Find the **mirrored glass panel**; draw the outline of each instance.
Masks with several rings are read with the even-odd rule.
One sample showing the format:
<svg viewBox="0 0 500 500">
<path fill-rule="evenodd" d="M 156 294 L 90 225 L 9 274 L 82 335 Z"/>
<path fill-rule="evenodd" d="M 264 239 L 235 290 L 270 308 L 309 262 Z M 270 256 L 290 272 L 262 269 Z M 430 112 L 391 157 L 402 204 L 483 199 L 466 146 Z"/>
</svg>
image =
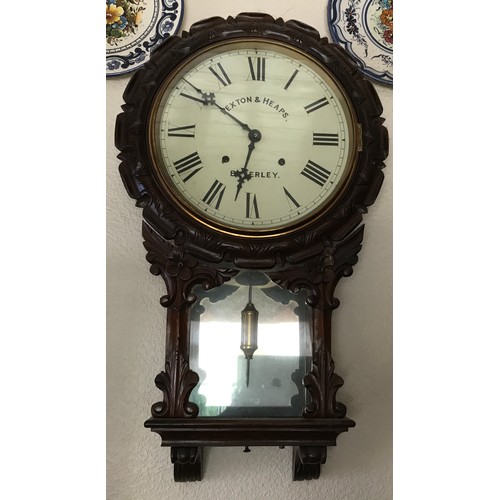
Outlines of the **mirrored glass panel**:
<svg viewBox="0 0 500 500">
<path fill-rule="evenodd" d="M 199 287 L 193 291 L 198 297 L 198 301 L 191 309 L 190 367 L 200 375 L 200 382 L 191 394 L 191 401 L 197 403 L 200 409 L 199 416 L 236 417 L 269 417 L 300 416 L 309 395 L 302 385 L 303 376 L 310 370 L 311 348 L 308 316 L 310 310 L 305 304 L 304 294 L 294 294 L 277 286 L 263 273 L 255 271 L 244 271 L 229 282 L 208 292 Z"/>
</svg>

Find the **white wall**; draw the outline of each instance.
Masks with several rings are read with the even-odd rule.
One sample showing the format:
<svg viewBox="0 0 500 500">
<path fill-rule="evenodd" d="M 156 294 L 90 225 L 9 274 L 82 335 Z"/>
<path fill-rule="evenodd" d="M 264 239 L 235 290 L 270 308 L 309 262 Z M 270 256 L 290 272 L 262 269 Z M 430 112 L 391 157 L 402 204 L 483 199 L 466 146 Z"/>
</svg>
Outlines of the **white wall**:
<svg viewBox="0 0 500 500">
<path fill-rule="evenodd" d="M 119 176 L 113 136 L 115 117 L 120 111 L 123 93 L 130 76 L 107 79 L 107 301 L 108 319 L 107 342 L 107 414 L 108 500 L 154 500 L 190 497 L 197 499 L 287 499 L 386 500 L 392 498 L 392 154 L 386 162 L 385 181 L 378 199 L 364 219 L 366 226 L 363 247 L 352 277 L 344 279 L 338 286 L 336 295 L 342 303 L 334 316 L 335 335 L 333 341 L 334 356 L 338 373 L 346 382 L 337 397 L 348 406 L 348 416 L 357 422 L 357 427 L 339 436 L 337 446 L 328 449 L 329 457 L 319 480 L 293 483 L 291 449 L 255 447 L 246 455 L 241 448 L 210 448 L 206 453 L 205 475 L 203 481 L 196 483 L 174 483 L 168 448 L 160 448 L 160 437 L 142 426 L 150 414 L 150 406 L 162 396 L 154 384 L 154 377 L 161 371 L 164 352 L 164 310 L 159 304 L 159 297 L 165 293 L 162 279 L 150 275 L 141 236 L 141 213 L 126 193 Z M 327 0 L 292 1 L 186 0 L 182 28 L 187 30 L 193 22 L 215 15 L 225 17 L 245 11 L 266 12 L 276 17 L 300 20 L 313 26 L 330 39 L 326 15 Z M 384 116 L 392 140 L 392 89 L 375 84 L 384 107 Z"/>
</svg>

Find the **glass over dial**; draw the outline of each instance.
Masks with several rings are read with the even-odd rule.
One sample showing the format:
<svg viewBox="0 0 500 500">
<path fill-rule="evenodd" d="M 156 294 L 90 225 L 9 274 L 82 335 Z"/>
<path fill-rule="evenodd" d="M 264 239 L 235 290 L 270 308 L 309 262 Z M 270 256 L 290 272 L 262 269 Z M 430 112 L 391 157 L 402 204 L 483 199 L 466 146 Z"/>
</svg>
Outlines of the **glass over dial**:
<svg viewBox="0 0 500 500">
<path fill-rule="evenodd" d="M 231 233 L 260 235 L 287 231 L 307 224 L 338 199 L 350 177 L 358 150 L 357 129 L 353 112 L 339 85 L 317 62 L 299 51 L 274 42 L 249 40 L 221 44 L 195 55 L 162 85 L 155 101 L 150 122 L 151 155 L 160 181 L 184 211 L 205 224 Z"/>
</svg>

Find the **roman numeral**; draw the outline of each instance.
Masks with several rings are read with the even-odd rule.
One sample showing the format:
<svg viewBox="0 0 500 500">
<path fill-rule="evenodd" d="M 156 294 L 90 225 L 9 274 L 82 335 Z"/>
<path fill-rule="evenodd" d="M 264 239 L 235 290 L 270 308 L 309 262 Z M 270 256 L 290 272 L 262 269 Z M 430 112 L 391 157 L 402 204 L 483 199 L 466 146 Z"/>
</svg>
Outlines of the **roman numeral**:
<svg viewBox="0 0 500 500">
<path fill-rule="evenodd" d="M 204 197 L 202 201 L 209 205 L 214 206 L 215 209 L 219 209 L 220 204 L 225 191 L 226 186 L 216 179 Z M 214 201 L 216 203 L 213 205 Z"/>
<path fill-rule="evenodd" d="M 305 110 L 308 114 L 321 108 L 329 103 L 326 97 L 317 100 L 304 107 Z"/>
<path fill-rule="evenodd" d="M 293 210 L 292 204 L 296 207 L 294 208 L 298 208 L 301 206 L 284 186 L 283 188 L 285 196 L 287 199 L 290 209 L 291 210 Z"/>
<path fill-rule="evenodd" d="M 183 181 L 186 182 L 198 172 L 203 168 L 203 166 L 197 167 L 201 164 L 201 160 L 197 152 L 191 154 L 173 163 L 177 172 Z"/>
<path fill-rule="evenodd" d="M 259 212 L 258 208 L 256 195 L 251 193 L 246 193 L 246 218 L 259 218 Z"/>
<path fill-rule="evenodd" d="M 323 187 L 326 182 L 330 176 L 331 172 L 310 160 L 309 160 L 305 168 L 302 170 L 301 175 L 303 175 L 310 180 Z"/>
<path fill-rule="evenodd" d="M 255 67 L 251 57 L 248 57 L 248 59 L 252 80 L 265 81 L 265 58 L 257 57 Z"/>
<path fill-rule="evenodd" d="M 335 146 L 339 146 L 339 134 L 321 133 L 313 133 L 313 145 Z"/>
<path fill-rule="evenodd" d="M 232 83 L 230 79 L 224 69 L 221 63 L 217 63 L 218 70 L 217 68 L 213 66 L 209 67 L 209 69 L 212 73 L 224 87 Z"/>
<path fill-rule="evenodd" d="M 194 138 L 195 136 L 194 132 L 195 130 L 195 125 L 186 125 L 188 126 L 178 127 L 172 127 L 168 129 L 168 136 L 173 137 L 183 137 Z"/>
<path fill-rule="evenodd" d="M 296 76 L 298 72 L 298 69 L 296 69 L 284 87 L 284 91 L 285 89 L 286 91 L 291 84 Z"/>
</svg>

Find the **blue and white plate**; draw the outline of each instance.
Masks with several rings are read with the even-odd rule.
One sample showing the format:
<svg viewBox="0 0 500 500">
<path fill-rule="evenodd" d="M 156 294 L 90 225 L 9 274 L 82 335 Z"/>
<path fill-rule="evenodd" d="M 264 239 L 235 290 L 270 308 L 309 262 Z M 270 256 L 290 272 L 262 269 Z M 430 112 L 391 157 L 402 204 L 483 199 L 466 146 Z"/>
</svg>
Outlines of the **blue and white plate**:
<svg viewBox="0 0 500 500">
<path fill-rule="evenodd" d="M 152 49 L 163 42 L 168 37 L 177 33 L 183 16 L 183 0 L 106 0 L 106 76 L 116 76 L 131 72 L 139 68 L 148 60 Z"/>
<path fill-rule="evenodd" d="M 393 0 L 328 0 L 328 24 L 332 38 L 346 49 L 358 62 L 363 72 L 372 79 L 381 83 L 392 85 L 393 81 Z"/>
</svg>

